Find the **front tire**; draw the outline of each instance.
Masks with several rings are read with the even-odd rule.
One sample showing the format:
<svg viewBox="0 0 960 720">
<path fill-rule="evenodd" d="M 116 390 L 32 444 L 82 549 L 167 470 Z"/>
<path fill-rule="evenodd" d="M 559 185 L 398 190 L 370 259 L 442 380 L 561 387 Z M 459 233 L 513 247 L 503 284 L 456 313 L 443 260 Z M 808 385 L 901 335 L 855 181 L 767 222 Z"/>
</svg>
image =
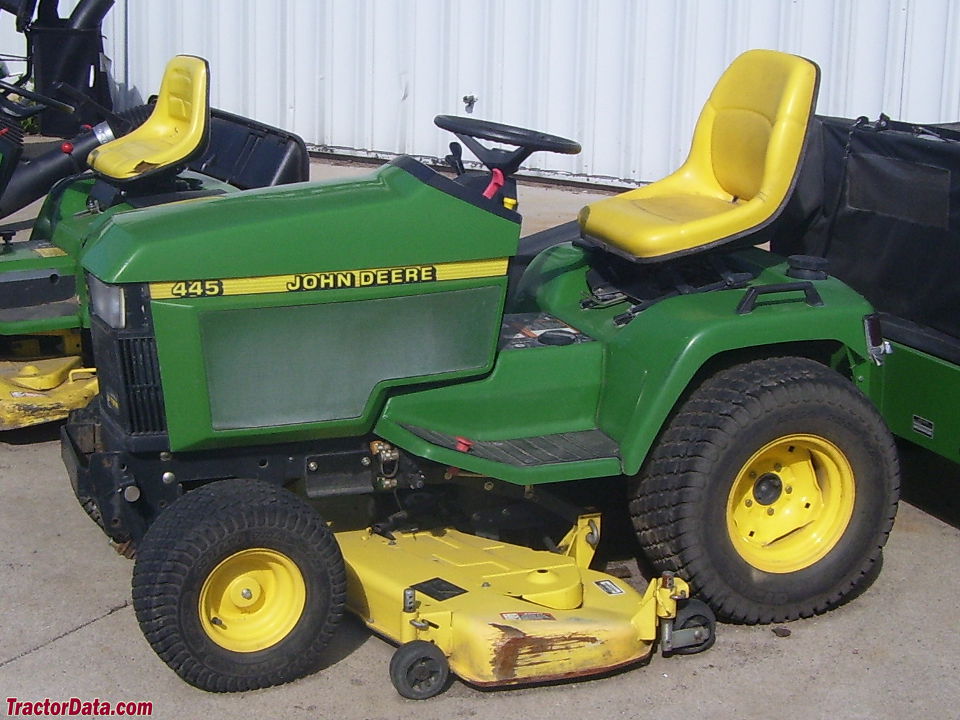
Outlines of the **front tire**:
<svg viewBox="0 0 960 720">
<path fill-rule="evenodd" d="M 899 470 L 893 438 L 869 401 L 846 378 L 810 359 L 789 357 L 758 360 L 719 372 L 694 391 L 667 426 L 642 471 L 631 483 L 631 516 L 643 550 L 657 570 L 679 572 L 722 619 L 749 624 L 782 622 L 823 612 L 839 604 L 864 586 L 880 556 L 895 517 L 899 488 Z"/>
<path fill-rule="evenodd" d="M 716 616 L 706 603 L 691 597 L 679 606 L 673 622 L 674 631 L 693 630 L 699 630 L 702 638 L 696 644 L 672 649 L 669 653 L 670 656 L 677 656 L 697 654 L 712 648 L 716 640 Z"/>
<path fill-rule="evenodd" d="M 141 629 L 154 650 L 183 680 L 201 689 L 219 692 L 245 691 L 292 681 L 320 668 L 322 653 L 342 615 L 345 591 L 344 565 L 336 541 L 320 515 L 308 504 L 288 491 L 260 481 L 225 480 L 205 485 L 180 498 L 155 521 L 141 542 L 133 574 L 133 603 Z"/>
<path fill-rule="evenodd" d="M 423 700 L 436 696 L 445 690 L 449 675 L 449 663 L 442 651 L 432 643 L 420 640 L 416 640 L 406 643 L 398 648 L 391 659 L 389 670 L 391 680 L 398 693 L 405 698 L 416 700 Z"/>
</svg>

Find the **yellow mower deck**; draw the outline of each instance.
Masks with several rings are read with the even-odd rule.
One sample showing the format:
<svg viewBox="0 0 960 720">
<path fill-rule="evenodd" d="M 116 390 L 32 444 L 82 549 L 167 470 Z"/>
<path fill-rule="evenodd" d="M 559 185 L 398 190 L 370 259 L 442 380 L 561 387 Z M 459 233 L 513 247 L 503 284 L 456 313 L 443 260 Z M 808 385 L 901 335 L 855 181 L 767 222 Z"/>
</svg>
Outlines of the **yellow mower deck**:
<svg viewBox="0 0 960 720">
<path fill-rule="evenodd" d="M 426 641 L 440 650 L 454 673 L 468 682 L 485 687 L 554 680 L 602 673 L 638 662 L 650 655 L 661 620 L 675 617 L 678 600 L 688 597 L 689 589 L 681 579 L 654 579 L 642 595 L 619 579 L 588 568 L 599 531 L 599 516 L 584 516 L 561 544 L 564 554 L 536 550 L 478 537 L 451 529 L 395 533 L 390 539 L 366 530 L 336 532 L 348 574 L 347 606 L 372 629 L 401 645 L 398 656 L 410 642 Z"/>
<path fill-rule="evenodd" d="M 59 358 L 36 360 L 0 361 L 0 431 L 20 428 L 65 418 L 70 410 L 85 406 L 99 389 L 95 369 L 83 368 L 80 356 L 68 356 Z"/>
</svg>

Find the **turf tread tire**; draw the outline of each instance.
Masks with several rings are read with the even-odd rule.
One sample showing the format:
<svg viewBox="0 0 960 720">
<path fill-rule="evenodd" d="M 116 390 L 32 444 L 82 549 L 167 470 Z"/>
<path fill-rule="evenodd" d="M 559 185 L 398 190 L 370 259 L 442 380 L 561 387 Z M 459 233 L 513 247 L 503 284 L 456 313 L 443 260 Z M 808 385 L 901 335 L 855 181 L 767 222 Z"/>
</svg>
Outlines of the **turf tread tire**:
<svg viewBox="0 0 960 720">
<path fill-rule="evenodd" d="M 718 372 L 694 391 L 671 418 L 639 474 L 631 479 L 629 509 L 638 540 L 648 560 L 658 572 L 674 571 L 684 578 L 724 621 L 749 624 L 782 622 L 825 612 L 860 590 L 870 580 L 894 521 L 899 495 L 899 469 L 895 444 L 880 415 L 854 385 L 838 373 L 810 359 L 795 357 L 760 359 Z M 879 469 L 869 488 L 857 481 L 857 502 L 869 503 L 867 517 L 855 509 L 859 540 L 842 570 L 828 587 L 816 588 L 806 596 L 766 600 L 748 596 L 728 581 L 729 558 L 718 558 L 716 546 L 724 544 L 715 533 L 713 542 L 705 542 L 703 527 L 709 523 L 705 499 L 716 480 L 717 468 L 736 439 L 768 417 L 807 411 L 815 403 L 828 415 L 847 418 L 863 435 L 863 440 Z M 837 553 L 836 549 L 802 573 L 813 579 L 816 568 Z M 844 538 L 852 533 L 853 518 Z"/>
<path fill-rule="evenodd" d="M 337 542 L 320 515 L 304 501 L 286 490 L 264 482 L 248 480 L 224 480 L 205 485 L 182 496 L 158 517 L 141 541 L 133 573 L 132 594 L 136 617 L 148 642 L 161 659 L 188 683 L 202 689 L 217 692 L 240 692 L 286 683 L 316 671 L 323 663 L 323 652 L 343 614 L 346 586 L 344 565 Z M 278 540 L 288 555 L 296 555 L 308 589 L 308 603 L 296 627 L 278 645 L 250 654 L 233 653 L 214 644 L 201 630 L 195 609 L 202 580 L 221 560 L 240 549 L 264 545 L 264 538 Z"/>
</svg>

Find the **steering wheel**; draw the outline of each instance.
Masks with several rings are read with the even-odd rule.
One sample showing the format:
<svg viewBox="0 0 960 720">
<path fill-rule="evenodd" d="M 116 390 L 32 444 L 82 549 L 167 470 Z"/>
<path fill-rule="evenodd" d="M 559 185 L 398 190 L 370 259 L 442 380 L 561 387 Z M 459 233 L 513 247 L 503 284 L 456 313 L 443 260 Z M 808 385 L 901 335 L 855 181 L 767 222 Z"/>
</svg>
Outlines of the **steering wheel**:
<svg viewBox="0 0 960 720">
<path fill-rule="evenodd" d="M 581 145 L 575 141 L 541 132 L 478 119 L 447 115 L 437 115 L 434 121 L 438 127 L 453 132 L 477 157 L 490 171 L 499 170 L 506 176 L 514 174 L 524 160 L 534 152 L 545 151 L 567 154 L 578 154 L 581 150 Z M 506 150 L 498 148 L 488 148 L 478 142 L 477 138 L 515 146 L 515 150 Z"/>
<path fill-rule="evenodd" d="M 75 107 L 21 87 L 0 80 L 0 111 L 16 119 L 24 119 L 37 114 L 47 108 L 55 109 L 62 112 L 75 113 Z M 19 96 L 38 103 L 38 105 L 31 105 L 15 102 L 6 97 L 11 94 L 15 94 Z"/>
</svg>

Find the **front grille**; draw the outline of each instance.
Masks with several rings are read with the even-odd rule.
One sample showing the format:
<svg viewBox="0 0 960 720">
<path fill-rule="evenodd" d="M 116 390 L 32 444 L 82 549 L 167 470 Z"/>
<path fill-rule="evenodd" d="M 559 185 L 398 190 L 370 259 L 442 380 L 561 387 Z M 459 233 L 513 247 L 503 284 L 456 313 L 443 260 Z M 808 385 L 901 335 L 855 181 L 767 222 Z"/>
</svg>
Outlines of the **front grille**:
<svg viewBox="0 0 960 720">
<path fill-rule="evenodd" d="M 165 414 L 155 339 L 151 337 L 119 337 L 118 341 L 120 354 L 120 368 L 122 372 L 123 380 L 121 407 L 125 416 L 128 433 L 135 435 L 161 433 L 166 432 Z"/>
</svg>

